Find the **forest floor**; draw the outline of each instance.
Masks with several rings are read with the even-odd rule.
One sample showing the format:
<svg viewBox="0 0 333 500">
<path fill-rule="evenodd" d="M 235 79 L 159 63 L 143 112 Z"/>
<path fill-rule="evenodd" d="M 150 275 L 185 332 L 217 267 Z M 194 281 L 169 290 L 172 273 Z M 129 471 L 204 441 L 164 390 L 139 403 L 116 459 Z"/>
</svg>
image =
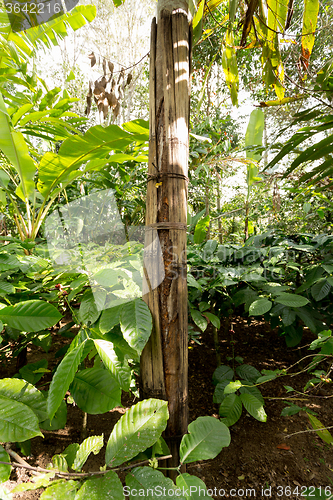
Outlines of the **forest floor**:
<svg viewBox="0 0 333 500">
<path fill-rule="evenodd" d="M 231 444 L 214 459 L 189 465 L 186 471 L 201 478 L 211 490 L 215 491 L 214 498 L 251 498 L 300 499 L 306 487 L 330 487 L 333 493 L 333 448 L 322 441 L 312 429 L 305 411 L 290 417 L 280 416 L 287 397 L 285 385 L 301 391 L 310 376 L 304 373 L 294 377 L 288 375 L 262 385 L 262 393 L 265 398 L 265 409 L 268 417 L 266 423 L 257 421 L 243 410 L 240 420 L 230 428 Z M 284 339 L 263 322 L 253 321 L 250 326 L 243 318 L 237 318 L 233 320 L 234 334 L 229 333 L 220 336 L 222 363 L 231 365 L 225 358 L 241 356 L 245 362 L 259 369 L 285 369 L 298 362 L 310 352 L 306 348 L 315 337 L 307 330 L 301 344 L 294 348 L 287 348 Z M 189 349 L 189 405 L 190 421 L 205 415 L 218 417 L 218 405 L 213 403 L 214 388 L 211 378 L 217 364 L 211 332 L 207 330 L 201 337 L 202 346 L 191 341 Z M 43 431 L 44 438 L 34 438 L 31 443 L 31 456 L 24 458 L 30 465 L 46 467 L 54 454 L 61 453 L 71 442 L 81 442 L 83 414 L 77 407 L 68 404 L 68 416 L 66 428 L 58 431 Z M 326 385 L 304 397 L 292 402 L 315 411 L 319 420 L 327 427 L 333 424 L 332 385 Z M 104 415 L 88 415 L 87 429 L 89 435 L 104 435 L 106 442 L 115 423 L 130 405 L 136 403 L 137 399 L 125 395 L 122 408 L 116 408 Z M 48 355 L 34 347 L 28 352 L 28 362 L 34 362 L 42 357 L 52 358 L 63 342 L 63 337 L 56 336 Z M 15 469 L 5 486 L 10 490 L 18 483 L 29 480 L 30 476 L 24 469 Z M 85 466 L 85 470 L 98 470 L 103 464 L 103 451 L 99 455 L 90 457 Z M 32 491 L 14 495 L 13 499 L 35 500 L 40 497 L 41 491 Z M 12 376 L 15 372 L 15 359 L 5 367 L 4 363 L 0 370 L 0 377 Z M 299 371 L 302 364 L 294 367 L 291 372 Z"/>
</svg>

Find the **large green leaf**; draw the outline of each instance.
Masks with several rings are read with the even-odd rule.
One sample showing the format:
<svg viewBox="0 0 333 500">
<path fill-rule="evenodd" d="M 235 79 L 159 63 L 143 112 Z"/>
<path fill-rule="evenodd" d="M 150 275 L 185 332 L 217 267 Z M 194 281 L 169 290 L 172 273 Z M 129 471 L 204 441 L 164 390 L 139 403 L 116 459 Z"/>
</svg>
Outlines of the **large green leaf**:
<svg viewBox="0 0 333 500">
<path fill-rule="evenodd" d="M 84 171 L 94 170 L 96 165 L 101 166 L 108 162 L 112 161 L 112 155 L 109 157 L 111 150 L 122 150 L 128 145 L 135 141 L 146 140 L 146 134 L 131 134 L 115 124 L 105 128 L 99 125 L 90 128 L 83 136 L 76 135 L 69 138 L 64 141 L 60 149 L 58 154 L 50 153 L 46 153 L 41 160 L 39 167 L 39 172 L 38 189 L 45 198 L 61 183 L 66 184 L 72 181 L 76 175 L 83 175 L 79 169 L 83 164 L 87 164 Z"/>
<path fill-rule="evenodd" d="M 249 308 L 249 315 L 255 316 L 262 315 L 269 311 L 270 310 L 272 306 L 272 302 L 266 298 L 260 298 L 251 303 L 250 307 Z"/>
<path fill-rule="evenodd" d="M 138 492 L 142 493 L 142 497 L 152 499 L 163 498 L 163 500 L 174 500 L 177 498 L 184 500 L 184 498 L 176 487 L 172 480 L 164 476 L 163 473 L 150 467 L 139 467 L 132 470 L 126 477 L 126 483 L 125 492 L 128 492 L 130 500 L 135 500 Z"/>
<path fill-rule="evenodd" d="M 263 407 L 263 403 L 259 401 L 256 397 L 251 394 L 247 393 L 244 393 L 239 396 L 245 408 L 251 416 L 252 416 L 256 419 L 262 422 L 266 422 L 267 418 L 267 416 Z"/>
<path fill-rule="evenodd" d="M 11 327 L 21 331 L 30 332 L 37 332 L 55 325 L 62 317 L 58 310 L 52 305 L 46 302 L 39 300 L 29 300 L 17 304 L 13 306 L 8 306 L 0 310 L 0 318 L 3 323 L 5 323 Z"/>
<path fill-rule="evenodd" d="M 198 418 L 188 426 L 188 433 L 182 438 L 180 446 L 180 457 L 181 463 L 190 463 L 199 460 L 213 459 L 220 453 L 223 447 L 229 446 L 230 442 L 230 433 L 227 427 L 217 419 L 208 416 Z"/>
<path fill-rule="evenodd" d="M 315 284 L 311 287 L 311 294 L 316 301 L 320 301 L 321 300 L 328 295 L 331 289 L 331 285 L 330 284 L 325 277 L 321 279 Z"/>
<path fill-rule="evenodd" d="M 255 382 L 261 375 L 259 371 L 257 369 L 250 365 L 246 364 L 242 364 L 236 368 L 236 372 L 238 376 L 250 382 Z"/>
<path fill-rule="evenodd" d="M 184 491 L 184 497 L 188 500 L 199 500 L 202 498 L 207 498 L 211 499 L 212 497 L 208 495 L 207 488 L 204 482 L 199 478 L 195 476 L 191 475 L 187 473 L 183 473 L 176 477 L 176 484 L 179 489 L 180 487 L 182 494 Z"/>
<path fill-rule="evenodd" d="M 228 29 L 226 33 L 222 58 L 222 66 L 224 71 L 226 82 L 230 91 L 231 98 L 233 106 L 238 104 L 238 97 L 239 79 L 235 46 L 233 32 L 231 29 Z"/>
<path fill-rule="evenodd" d="M 251 112 L 250 117 L 245 136 L 245 147 L 261 146 L 264 128 L 265 119 L 263 111 L 260 109 L 256 109 Z M 258 161 L 261 159 L 261 153 L 257 153 L 247 150 L 246 153 L 246 157 L 253 160 Z"/>
<path fill-rule="evenodd" d="M 70 385 L 73 380 L 78 367 L 82 360 L 82 355 L 85 345 L 84 341 L 77 347 L 68 352 L 63 359 L 57 368 L 52 380 L 49 391 L 47 403 L 47 408 L 50 421 L 52 419 L 60 405 Z"/>
<path fill-rule="evenodd" d="M 75 500 L 76 492 L 80 485 L 77 481 L 70 480 L 65 482 L 53 484 L 44 491 L 40 497 L 40 500 Z"/>
<path fill-rule="evenodd" d="M 300 295 L 287 293 L 281 293 L 279 296 L 274 299 L 277 303 L 285 305 L 291 307 L 302 307 L 309 303 L 309 301 L 307 298 Z"/>
<path fill-rule="evenodd" d="M 97 478 L 89 479 L 85 481 L 80 489 L 75 496 L 75 500 L 124 500 L 123 486 L 119 478 L 115 472 L 110 471 L 101 477 Z"/>
<path fill-rule="evenodd" d="M 21 442 L 36 436 L 43 436 L 39 430 L 38 419 L 34 412 L 29 407 L 24 404 L 9 398 L 0 395 L 0 442 Z"/>
<path fill-rule="evenodd" d="M 70 387 L 70 391 L 78 407 L 83 411 L 90 414 L 100 414 L 105 413 L 117 406 L 121 405 L 121 389 L 118 383 L 112 376 L 109 371 L 103 368 L 90 368 L 80 371 L 76 374 Z"/>
<path fill-rule="evenodd" d="M 316 432 L 321 439 L 326 443 L 332 446 L 333 442 L 333 438 L 331 434 L 328 429 L 325 429 L 325 427 L 316 417 L 309 413 L 307 413 L 307 415 L 313 428 L 317 431 Z"/>
<path fill-rule="evenodd" d="M 120 324 L 123 335 L 128 344 L 140 354 L 147 342 L 150 336 L 152 328 L 152 320 L 150 311 L 146 303 L 141 299 L 136 299 L 132 301 L 124 304 L 120 316 Z"/>
<path fill-rule="evenodd" d="M 233 379 L 234 375 L 234 371 L 229 366 L 223 365 L 221 365 L 214 371 L 213 376 L 213 382 L 215 385 L 223 381 L 227 380 L 229 381 Z"/>
<path fill-rule="evenodd" d="M 48 416 L 47 413 L 46 400 L 41 392 L 32 385 L 24 380 L 22 380 L 15 378 L 6 378 L 0 380 L 0 395 L 5 397 L 22 403 L 29 407 L 37 416 L 40 422 L 46 420 Z"/>
<path fill-rule="evenodd" d="M 252 395 L 258 399 L 263 405 L 264 403 L 264 399 L 258 387 L 252 385 L 251 382 L 247 381 L 242 381 L 242 387 L 238 391 L 242 394 L 247 393 Z M 265 380 L 271 380 L 276 377 L 271 376 L 271 377 L 266 378 Z M 262 378 L 264 377 L 259 377 Z"/>
<path fill-rule="evenodd" d="M 103 435 L 99 436 L 91 436 L 85 439 L 79 447 L 76 454 L 74 461 L 72 465 L 72 469 L 76 471 L 80 471 L 82 467 L 85 463 L 91 453 L 97 455 L 103 446 L 104 440 Z"/>
<path fill-rule="evenodd" d="M 103 334 L 108 332 L 116 325 L 120 323 L 120 313 L 123 306 L 123 303 L 115 305 L 114 307 L 112 303 L 111 302 L 111 307 L 103 311 L 99 322 L 99 328 L 101 333 Z"/>
<path fill-rule="evenodd" d="M 0 464 L 0 483 L 7 481 L 9 479 L 11 472 L 11 466 L 9 465 L 4 464 Z M 10 462 L 10 458 L 8 454 L 2 446 L 0 444 L 0 461 L 3 462 Z M 0 494 L 0 499 L 1 497 L 1 492 Z"/>
<path fill-rule="evenodd" d="M 149 399 L 138 403 L 127 411 L 115 425 L 108 441 L 106 451 L 106 464 L 110 466 L 115 467 L 132 458 L 142 451 L 153 445 L 158 439 L 166 427 L 168 416 L 168 402 L 154 399 Z"/>
<path fill-rule="evenodd" d="M 63 429 L 66 425 L 67 419 L 67 406 L 66 401 L 62 400 L 60 405 L 51 421 L 48 417 L 45 421 L 39 423 L 40 428 L 44 430 L 49 430 L 47 431 Z"/>
<path fill-rule="evenodd" d="M 195 324 L 199 327 L 201 331 L 205 331 L 208 325 L 208 323 L 206 319 L 198 310 L 192 309 L 190 310 L 191 316 Z"/>
<path fill-rule="evenodd" d="M 220 406 L 219 411 L 219 415 L 223 418 L 222 422 L 228 427 L 232 425 L 238 421 L 242 413 L 242 403 L 239 396 L 235 394 L 229 394 L 225 397 Z"/>
<path fill-rule="evenodd" d="M 304 0 L 303 26 L 302 27 L 302 55 L 303 61 L 307 67 L 309 63 L 310 56 L 312 51 L 315 39 L 315 33 L 317 22 L 319 7 L 319 0 Z"/>
<path fill-rule="evenodd" d="M 95 346 L 97 351 L 105 366 L 116 380 L 120 386 L 124 391 L 128 391 L 130 386 L 131 372 L 130 368 L 126 360 L 120 360 L 115 351 L 113 347 L 111 342 L 104 340 L 94 339 Z"/>
<path fill-rule="evenodd" d="M 90 323 L 92 324 L 96 322 L 99 317 L 101 312 L 98 309 L 95 300 L 94 294 L 91 292 L 85 294 L 81 302 L 78 315 L 78 319 L 82 324 L 86 325 Z"/>
<path fill-rule="evenodd" d="M 34 185 L 34 178 L 36 171 L 36 166 L 29 154 L 29 150 L 22 134 L 16 131 L 11 127 L 7 110 L 3 100 L 2 94 L 0 92 L 0 127 L 1 131 L 0 140 L 0 149 L 16 170 L 20 178 L 20 184 L 17 190 L 17 194 L 24 200 L 27 200 L 29 196 L 33 194 L 35 186 Z"/>
</svg>

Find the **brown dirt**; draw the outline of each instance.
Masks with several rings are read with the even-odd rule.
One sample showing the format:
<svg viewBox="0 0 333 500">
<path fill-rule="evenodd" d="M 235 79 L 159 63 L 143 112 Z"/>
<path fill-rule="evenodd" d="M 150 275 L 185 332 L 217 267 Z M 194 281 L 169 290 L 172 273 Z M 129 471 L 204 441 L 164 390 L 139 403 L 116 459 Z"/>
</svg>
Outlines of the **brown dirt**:
<svg viewBox="0 0 333 500">
<path fill-rule="evenodd" d="M 191 464 L 186 471 L 201 478 L 212 491 L 214 498 L 254 498 L 293 499 L 302 498 L 303 487 L 333 487 L 333 460 L 332 447 L 324 443 L 315 432 L 307 432 L 312 429 L 305 411 L 291 417 L 282 417 L 281 412 L 285 405 L 285 384 L 301 391 L 309 377 L 306 373 L 293 377 L 284 377 L 266 384 L 261 389 L 266 400 L 265 409 L 268 416 L 266 423 L 259 422 L 244 411 L 240 420 L 231 427 L 231 444 L 213 460 Z M 311 333 L 307 331 L 300 346 L 290 349 L 286 348 L 284 340 L 265 323 L 254 321 L 250 326 L 244 319 L 238 318 L 233 322 L 235 332 L 231 338 L 230 331 L 221 341 L 222 364 L 228 364 L 225 357 L 234 355 L 243 357 L 245 363 L 251 364 L 259 370 L 265 369 L 288 368 L 309 353 L 306 346 L 314 339 Z M 216 367 L 216 361 L 212 336 L 208 330 L 202 337 L 202 345 L 191 342 L 189 350 L 189 399 L 190 421 L 205 415 L 218 416 L 218 406 L 213 403 L 214 388 L 211 378 Z M 26 459 L 31 465 L 46 467 L 55 453 L 59 453 L 72 442 L 81 442 L 83 414 L 76 406 L 68 405 L 68 420 L 65 429 L 53 432 L 44 432 L 44 439 L 36 438 L 32 440 L 31 456 Z M 302 400 L 293 401 L 300 406 L 310 408 L 317 413 L 317 418 L 326 426 L 332 425 L 333 415 L 331 385 L 326 385 Z M 103 433 L 106 442 L 114 425 L 128 406 L 138 401 L 126 394 L 123 399 L 124 408 L 116 408 L 104 415 L 88 415 L 87 435 L 99 435 Z M 7 485 L 10 490 L 18 483 L 29 479 L 29 473 L 17 468 Z M 103 449 L 100 455 L 90 457 L 84 470 L 98 470 L 103 464 Z M 14 495 L 14 499 L 34 500 L 40 497 L 40 490 Z M 38 356 L 46 356 L 34 346 L 28 353 L 28 362 L 36 361 Z M 16 371 L 13 363 L 1 369 L 1 376 L 12 376 Z M 51 359 L 63 340 L 57 337 L 47 357 Z"/>
</svg>

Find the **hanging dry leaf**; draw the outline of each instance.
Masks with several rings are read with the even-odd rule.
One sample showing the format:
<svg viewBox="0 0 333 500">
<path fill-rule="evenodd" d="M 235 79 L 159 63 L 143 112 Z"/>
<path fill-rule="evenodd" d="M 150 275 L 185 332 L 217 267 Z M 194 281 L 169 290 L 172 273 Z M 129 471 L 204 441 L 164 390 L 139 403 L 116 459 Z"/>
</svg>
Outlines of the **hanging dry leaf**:
<svg viewBox="0 0 333 500">
<path fill-rule="evenodd" d="M 129 73 L 127 77 L 126 85 L 129 85 L 131 83 L 132 79 L 133 78 L 131 73 Z"/>
<path fill-rule="evenodd" d="M 89 116 L 91 109 L 92 100 L 91 96 L 87 95 L 86 101 L 87 99 L 87 105 L 85 110 L 85 114 L 88 116 Z"/>
<path fill-rule="evenodd" d="M 87 97 L 92 97 L 92 85 L 90 81 L 89 82 L 89 88 L 88 92 Z"/>
<path fill-rule="evenodd" d="M 123 92 L 122 88 L 120 87 L 118 87 L 118 99 L 121 100 L 122 100 L 124 95 Z"/>
<path fill-rule="evenodd" d="M 105 90 L 107 83 L 107 81 L 104 75 L 99 83 L 99 85 L 103 87 Z"/>
<path fill-rule="evenodd" d="M 103 103 L 103 117 L 105 121 L 106 117 L 107 119 L 108 113 L 109 108 L 107 99 L 105 99 Z"/>
<path fill-rule="evenodd" d="M 116 106 L 113 109 L 113 115 L 114 119 L 118 117 L 120 110 L 120 105 L 119 101 L 118 101 Z"/>
<path fill-rule="evenodd" d="M 125 70 L 123 67 L 120 72 L 117 84 L 119 85 L 120 82 L 123 77 L 124 79 Z"/>
<path fill-rule="evenodd" d="M 114 69 L 114 64 L 112 62 L 108 61 L 108 64 L 109 70 L 111 74 L 111 79 L 112 77 L 112 76 Z"/>
<path fill-rule="evenodd" d="M 94 54 L 94 52 L 92 52 L 88 57 L 90 58 L 91 62 L 91 67 L 93 67 L 96 63 L 96 58 Z"/>
<path fill-rule="evenodd" d="M 106 93 L 105 95 L 107 99 L 110 106 L 111 107 L 115 107 L 117 105 L 118 101 L 116 97 L 114 92 L 111 91 L 110 93 Z"/>
<path fill-rule="evenodd" d="M 107 59 L 103 58 L 103 68 L 104 78 L 106 75 L 106 60 Z"/>
<path fill-rule="evenodd" d="M 111 86 L 111 90 L 114 91 L 116 84 L 114 77 L 112 80 Z"/>
<path fill-rule="evenodd" d="M 97 86 L 95 81 L 95 85 L 94 92 L 93 90 L 94 95 L 99 96 L 103 94 L 105 94 L 105 90 L 104 87 L 99 84 L 97 84 Z M 104 95 L 103 96 L 104 98 Z"/>
</svg>

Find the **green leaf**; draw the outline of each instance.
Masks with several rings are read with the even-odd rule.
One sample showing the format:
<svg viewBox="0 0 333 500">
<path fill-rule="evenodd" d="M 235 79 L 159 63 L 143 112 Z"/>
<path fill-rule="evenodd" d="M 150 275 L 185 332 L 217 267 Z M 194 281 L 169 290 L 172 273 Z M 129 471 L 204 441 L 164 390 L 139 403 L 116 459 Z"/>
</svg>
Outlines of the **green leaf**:
<svg viewBox="0 0 333 500">
<path fill-rule="evenodd" d="M 70 387 L 70 391 L 78 407 L 83 411 L 89 414 L 100 414 L 105 413 L 117 406 L 121 406 L 121 388 L 109 371 L 103 368 L 90 368 L 80 371 L 76 374 Z"/>
<path fill-rule="evenodd" d="M 252 395 L 258 399 L 263 405 L 264 403 L 264 399 L 260 391 L 256 386 L 252 386 L 251 383 L 251 382 L 242 381 L 242 386 L 239 390 L 241 394 L 247 393 Z"/>
<path fill-rule="evenodd" d="M 15 289 L 11 283 L 3 281 L 0 281 L 0 293 L 4 293 L 8 294 L 15 293 Z"/>
<path fill-rule="evenodd" d="M 256 109 L 251 112 L 250 117 L 245 136 L 245 147 L 262 146 L 262 140 L 264 128 L 264 124 L 265 120 L 263 111 L 260 109 Z M 260 161 L 261 157 L 261 153 L 255 153 L 247 149 L 246 154 L 246 158 L 251 159 L 256 161 Z M 248 168 L 248 179 L 247 181 L 248 185 L 252 185 L 257 174 L 249 176 L 249 166 Z M 256 168 L 257 172 L 258 170 L 257 166 Z"/>
<path fill-rule="evenodd" d="M 152 320 L 150 311 L 146 303 L 141 299 L 137 299 L 124 304 L 120 316 L 120 324 L 123 335 L 128 344 L 139 353 L 140 355 L 150 336 L 152 328 Z"/>
<path fill-rule="evenodd" d="M 233 35 L 233 31 L 230 29 L 228 29 L 225 36 L 224 44 L 224 48 L 222 56 L 222 65 L 224 72 L 227 85 L 230 91 L 231 99 L 233 105 L 238 105 L 238 97 L 239 79 L 235 46 Z"/>
<path fill-rule="evenodd" d="M 78 367 L 82 360 L 82 355 L 85 344 L 84 342 L 77 347 L 67 353 L 57 368 L 51 383 L 48 396 L 47 404 L 48 414 L 51 421 L 60 405 L 70 385 L 73 380 Z"/>
<path fill-rule="evenodd" d="M 102 361 L 105 366 L 116 380 L 121 388 L 125 391 L 129 391 L 131 376 L 131 371 L 129 366 L 126 360 L 122 361 L 118 357 L 111 343 L 107 341 L 98 339 L 94 339 L 94 343 L 97 351 Z"/>
<path fill-rule="evenodd" d="M 238 421 L 241 416 L 242 412 L 242 404 L 239 396 L 234 393 L 232 394 L 228 394 L 222 402 L 219 409 L 219 414 L 222 418 L 222 422 L 228 427 L 232 426 Z"/>
<path fill-rule="evenodd" d="M 51 419 L 47 419 L 39 424 L 39 425 L 41 429 L 50 431 L 62 429 L 66 426 L 67 418 L 67 406 L 64 400 L 62 400 L 60 405 L 52 419 L 52 421 L 49 420 Z"/>
<path fill-rule="evenodd" d="M 100 314 L 100 312 L 97 308 L 95 301 L 94 294 L 91 292 L 85 294 L 81 302 L 78 315 L 78 318 L 81 323 L 85 325 L 92 324 L 96 322 Z"/>
<path fill-rule="evenodd" d="M 47 367 L 48 364 L 46 359 L 42 359 L 34 363 L 29 363 L 21 368 L 20 367 L 19 373 L 21 378 L 33 385 L 34 385 L 43 377 L 44 373 L 48 372 Z"/>
<path fill-rule="evenodd" d="M 300 295 L 287 293 L 281 293 L 279 296 L 274 299 L 277 303 L 285 305 L 291 307 L 302 307 L 309 303 L 308 299 Z"/>
<path fill-rule="evenodd" d="M 251 303 L 250 307 L 249 308 L 249 315 L 255 316 L 262 315 L 269 311 L 270 310 L 272 306 L 272 302 L 269 300 L 265 298 L 260 298 Z"/>
<path fill-rule="evenodd" d="M 178 498 L 184 500 L 183 496 L 178 496 L 178 492 L 175 485 L 171 479 L 164 476 L 163 473 L 150 467 L 137 467 L 130 472 L 126 477 L 126 490 L 128 491 L 130 500 L 137 500 L 137 496 L 134 492 L 142 494 L 142 497 L 152 499 L 163 498 L 163 500 L 169 500 Z"/>
<path fill-rule="evenodd" d="M 199 327 L 201 331 L 205 331 L 207 327 L 208 323 L 204 316 L 197 310 L 193 309 L 190 309 L 191 316 L 195 324 Z"/>
<path fill-rule="evenodd" d="M 142 451 L 144 451 L 155 443 L 166 427 L 168 416 L 168 402 L 154 399 L 149 399 L 138 403 L 127 411 L 115 425 L 108 441 L 106 451 L 106 464 L 110 466 L 115 467 L 132 458 Z"/>
<path fill-rule="evenodd" d="M 236 381 L 232 381 L 225 387 L 224 392 L 226 394 L 231 394 L 236 392 L 242 385 L 241 381 L 237 380 Z"/>
<path fill-rule="evenodd" d="M 213 376 L 213 382 L 215 385 L 219 383 L 220 382 L 227 380 L 229 381 L 233 379 L 234 375 L 234 371 L 228 366 L 224 365 L 221 365 L 214 371 Z"/>
<path fill-rule="evenodd" d="M 244 393 L 240 395 L 240 397 L 241 401 L 248 412 L 248 413 L 256 419 L 262 422 L 266 422 L 267 418 L 263 405 L 256 397 L 251 394 L 247 393 Z"/>
<path fill-rule="evenodd" d="M 80 483 L 76 481 L 70 480 L 65 482 L 53 484 L 44 491 L 40 497 L 40 500 L 75 500 L 76 492 L 79 487 Z"/>
<path fill-rule="evenodd" d="M 319 0 L 304 0 L 303 26 L 302 27 L 302 58 L 306 67 L 308 67 L 310 57 L 314 43 L 315 39 L 315 34 L 317 22 L 319 7 Z"/>
<path fill-rule="evenodd" d="M 15 400 L 0 396 L 0 442 L 21 442 L 36 436 L 43 436 L 39 430 L 38 419 L 34 412 L 26 405 Z"/>
<path fill-rule="evenodd" d="M 41 421 L 45 420 L 47 417 L 46 401 L 42 393 L 32 385 L 25 381 L 15 378 L 6 378 L 0 380 L 0 395 L 5 397 L 22 403 L 30 408 L 37 416 L 40 422 Z"/>
<path fill-rule="evenodd" d="M 5 323 L 11 327 L 21 331 L 30 332 L 37 332 L 55 325 L 62 317 L 58 310 L 52 305 L 46 302 L 39 300 L 31 300 L 27 301 L 21 302 L 13 306 L 7 306 L 0 310 L 0 318 L 3 323 Z"/>
<path fill-rule="evenodd" d="M 221 404 L 224 399 L 225 399 L 226 395 L 224 391 L 226 387 L 230 382 L 230 380 L 222 380 L 224 381 L 220 382 L 216 385 L 213 397 L 213 402 L 217 404 Z"/>
<path fill-rule="evenodd" d="M 328 444 L 332 444 L 333 442 L 333 438 L 331 434 L 319 420 L 314 416 L 309 413 L 307 413 L 307 415 L 313 428 L 321 439 L 326 443 Z"/>
<path fill-rule="evenodd" d="M 80 471 L 91 453 L 97 455 L 103 446 L 104 440 L 102 435 L 100 436 L 91 436 L 85 439 L 79 447 L 74 460 L 72 467 L 72 469 L 76 471 Z"/>
<path fill-rule="evenodd" d="M 221 325 L 220 324 L 220 319 L 214 314 L 207 312 L 204 313 L 211 322 L 215 328 L 217 328 L 219 330 Z"/>
<path fill-rule="evenodd" d="M 250 365 L 246 364 L 242 364 L 236 368 L 236 372 L 238 376 L 250 382 L 256 382 L 256 381 L 261 375 L 259 371 L 257 369 Z"/>
<path fill-rule="evenodd" d="M 65 458 L 69 468 L 72 468 L 76 455 L 80 447 L 81 446 L 77 443 L 71 443 L 62 453 L 62 454 Z"/>
<path fill-rule="evenodd" d="M 311 293 L 313 297 L 316 301 L 320 301 L 330 293 L 331 287 L 330 283 L 324 278 L 322 279 L 321 279 L 315 284 L 311 287 Z"/>
<path fill-rule="evenodd" d="M 223 447 L 229 446 L 230 442 L 230 433 L 227 427 L 218 420 L 213 417 L 206 416 L 198 418 L 188 426 L 188 433 L 182 438 L 180 446 L 180 459 L 181 463 L 189 463 L 201 460 L 213 459 L 220 453 Z"/>
<path fill-rule="evenodd" d="M 123 305 L 123 303 L 114 306 L 113 307 L 111 302 L 111 307 L 103 311 L 99 322 L 99 328 L 101 333 L 104 334 L 108 332 L 116 325 L 120 323 L 120 315 Z"/>
<path fill-rule="evenodd" d="M 12 164 L 19 176 L 20 182 L 17 193 L 23 200 L 27 200 L 33 193 L 35 188 L 34 183 L 34 178 L 36 171 L 36 166 L 29 154 L 29 150 L 23 136 L 20 132 L 13 130 L 10 124 L 7 110 L 3 100 L 2 94 L 0 92 L 0 127 L 1 131 L 0 144 L 0 149 Z"/>
<path fill-rule="evenodd" d="M 195 476 L 191 475 L 187 473 L 179 474 L 176 479 L 176 483 L 177 487 L 181 489 L 181 492 L 185 492 L 184 497 L 188 500 L 199 500 L 202 498 L 206 498 L 213 499 L 209 494 L 208 496 L 207 488 L 204 482 L 199 478 Z"/>
<path fill-rule="evenodd" d="M 200 38 L 202 33 L 203 20 L 205 1 L 203 0 L 200 1 L 197 11 L 193 19 L 192 25 L 193 27 L 193 44 L 196 44 Z"/>
<path fill-rule="evenodd" d="M 0 483 L 2 483 L 8 480 L 10 476 L 11 472 L 11 465 L 1 464 L 0 465 Z M 5 462 L 10 462 L 10 458 L 8 454 L 2 446 L 0 444 L 0 461 Z M 1 497 L 1 492 L 0 494 L 0 499 Z"/>
<path fill-rule="evenodd" d="M 199 244 L 203 242 L 206 237 L 206 234 L 208 230 L 210 218 L 208 214 L 196 223 L 194 234 L 194 243 L 198 243 Z"/>
<path fill-rule="evenodd" d="M 8 492 L 4 485 L 0 484 L 0 496 L 1 500 L 12 500 L 12 496 L 11 492 Z"/>
<path fill-rule="evenodd" d="M 80 489 L 75 496 L 75 500 L 120 500 L 124 499 L 123 487 L 121 481 L 117 475 L 114 471 L 110 471 L 101 477 L 97 478 L 89 479 L 85 481 Z"/>
</svg>

